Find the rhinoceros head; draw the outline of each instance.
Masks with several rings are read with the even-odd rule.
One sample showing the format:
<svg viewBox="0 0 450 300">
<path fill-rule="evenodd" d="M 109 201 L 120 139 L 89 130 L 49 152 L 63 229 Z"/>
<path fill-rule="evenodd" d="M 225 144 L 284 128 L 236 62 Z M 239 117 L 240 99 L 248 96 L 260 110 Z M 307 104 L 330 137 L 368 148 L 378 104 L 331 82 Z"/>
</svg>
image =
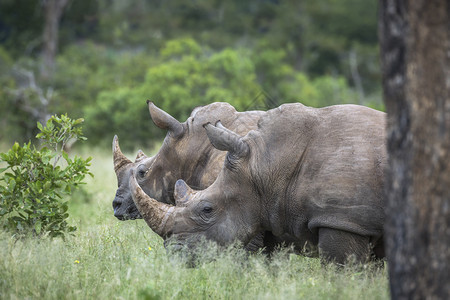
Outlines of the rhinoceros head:
<svg viewBox="0 0 450 300">
<path fill-rule="evenodd" d="M 148 101 L 149 112 L 153 123 L 162 129 L 167 130 L 167 134 L 161 147 L 156 155 L 152 157 L 146 157 L 138 152 L 138 156 L 134 164 L 121 153 L 116 138 L 113 147 L 115 168 L 118 181 L 118 189 L 113 204 L 116 217 L 121 220 L 142 218 L 132 200 L 128 182 L 131 175 L 131 169 L 135 170 L 136 180 L 145 193 L 161 202 L 169 204 L 175 204 L 175 200 L 173 195 L 175 182 L 180 178 L 184 179 L 195 188 L 204 188 L 212 183 L 220 171 L 224 156 L 223 152 L 215 150 L 210 144 L 202 126 L 207 121 L 221 116 L 229 122 L 233 122 L 236 118 L 236 111 L 232 106 L 226 103 L 215 103 L 194 110 L 186 122 L 181 123 L 169 114 Z M 248 126 L 244 121 L 236 122 L 244 124 L 239 129 L 244 130 L 256 123 L 253 119 Z"/>
<path fill-rule="evenodd" d="M 113 142 L 113 149 L 114 167 L 118 182 L 118 188 L 113 203 L 114 215 L 120 220 L 138 219 L 142 217 L 133 202 L 129 188 L 129 181 L 131 174 L 131 169 L 136 170 L 136 176 L 139 183 L 145 190 L 145 192 L 163 202 L 168 203 L 172 202 L 167 192 L 167 181 L 170 176 L 171 165 L 175 162 L 170 160 L 170 155 L 171 151 L 164 151 L 164 147 L 162 147 L 163 153 L 159 153 L 153 157 L 147 157 L 140 149 L 134 163 L 129 160 L 121 151 L 119 145 L 117 136 L 115 136 Z M 183 125 L 171 116 L 148 101 L 150 114 L 154 123 L 159 127 L 168 131 L 168 136 L 172 139 L 178 139 L 183 135 L 184 131 Z"/>
<path fill-rule="evenodd" d="M 130 205 L 131 194 L 128 187 L 128 184 L 131 173 L 131 169 L 138 165 L 152 160 L 153 159 L 148 157 L 141 151 L 138 152 L 135 162 L 130 161 L 122 152 L 119 145 L 119 141 L 117 136 L 114 136 L 113 143 L 113 156 L 114 168 L 118 181 L 118 188 L 113 203 L 114 214 L 119 220 L 135 219 L 142 218 L 132 200 Z"/>
<path fill-rule="evenodd" d="M 133 199 L 146 222 L 152 230 L 177 247 L 186 246 L 190 248 L 197 245 L 198 241 L 205 239 L 216 242 L 220 245 L 227 245 L 237 240 L 241 241 L 245 246 L 260 230 L 260 219 L 257 192 L 252 188 L 248 164 L 250 153 L 250 146 L 237 134 L 225 128 L 219 123 L 214 126 L 208 123 L 205 127 L 208 136 L 213 146 L 220 150 L 228 152 L 225 164 L 214 183 L 204 190 L 193 190 L 181 179 L 176 182 L 174 190 L 175 200 L 175 205 L 170 205 L 159 202 L 147 195 L 138 184 L 137 175 L 130 178 L 130 188 Z"/>
</svg>

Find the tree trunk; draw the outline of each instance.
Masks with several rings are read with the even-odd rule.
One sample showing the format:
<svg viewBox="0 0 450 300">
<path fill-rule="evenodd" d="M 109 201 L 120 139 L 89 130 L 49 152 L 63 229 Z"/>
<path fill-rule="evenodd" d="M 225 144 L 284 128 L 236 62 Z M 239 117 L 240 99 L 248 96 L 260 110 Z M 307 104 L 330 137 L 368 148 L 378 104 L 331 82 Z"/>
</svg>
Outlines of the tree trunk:
<svg viewBox="0 0 450 300">
<path fill-rule="evenodd" d="M 62 14 L 64 8 L 67 4 L 69 0 L 43 0 L 43 5 L 45 13 L 45 22 L 43 36 L 43 49 L 42 53 L 43 63 L 41 69 L 41 75 L 43 79 L 48 79 L 53 72 L 54 68 L 54 62 L 57 51 L 58 45 L 58 38 L 59 24 Z"/>
<path fill-rule="evenodd" d="M 385 231 L 391 293 L 392 299 L 450 299 L 450 44 L 450 0 L 380 0 L 379 29 L 383 77 L 384 99 L 388 116 L 388 141 L 389 165 L 386 176 L 386 190 L 387 194 Z"/>
</svg>

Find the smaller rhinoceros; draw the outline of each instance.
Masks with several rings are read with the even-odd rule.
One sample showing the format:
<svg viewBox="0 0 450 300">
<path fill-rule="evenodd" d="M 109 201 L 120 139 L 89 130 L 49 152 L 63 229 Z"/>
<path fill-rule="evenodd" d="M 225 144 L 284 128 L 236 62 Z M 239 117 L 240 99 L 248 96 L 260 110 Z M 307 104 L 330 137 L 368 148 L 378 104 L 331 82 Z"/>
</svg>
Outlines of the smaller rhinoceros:
<svg viewBox="0 0 450 300">
<path fill-rule="evenodd" d="M 322 260 L 344 264 L 350 256 L 358 262 L 364 262 L 373 257 L 380 258 L 384 256 L 383 241 L 383 225 L 385 217 L 383 207 L 383 170 L 386 164 L 385 131 L 386 118 L 384 113 L 366 107 L 354 105 L 340 105 L 316 109 L 298 103 L 284 105 L 269 111 L 259 119 L 258 130 L 253 130 L 243 137 L 217 123 L 215 127 L 209 122 L 204 126 L 210 141 L 219 150 L 228 151 L 223 168 L 214 183 L 202 191 L 194 191 L 182 180 L 178 180 L 175 185 L 176 206 L 164 204 L 153 199 L 144 193 L 133 176 L 129 179 L 133 198 L 144 219 L 154 232 L 178 245 L 192 247 L 205 238 L 227 246 L 237 240 L 245 244 L 261 231 L 270 231 L 276 236 L 288 237 L 301 245 L 317 246 Z"/>
</svg>

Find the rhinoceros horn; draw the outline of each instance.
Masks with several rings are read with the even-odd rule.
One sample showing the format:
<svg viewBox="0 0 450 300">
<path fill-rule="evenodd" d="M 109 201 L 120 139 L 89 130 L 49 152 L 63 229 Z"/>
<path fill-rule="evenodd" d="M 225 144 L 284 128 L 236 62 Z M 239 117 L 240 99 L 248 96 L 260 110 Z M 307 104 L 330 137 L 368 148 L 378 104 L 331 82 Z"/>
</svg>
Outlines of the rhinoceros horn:
<svg viewBox="0 0 450 300">
<path fill-rule="evenodd" d="M 138 150 L 138 151 L 137 155 L 135 159 L 135 163 L 137 163 L 146 158 L 147 158 L 147 157 L 142 150 Z"/>
<path fill-rule="evenodd" d="M 240 136 L 234 132 L 226 128 L 218 120 L 215 127 L 211 123 L 207 123 L 203 125 L 206 130 L 207 135 L 210 141 L 215 148 L 219 150 L 226 151 L 237 157 L 242 157 L 248 154 L 249 148 L 248 144 L 242 140 Z"/>
<path fill-rule="evenodd" d="M 184 131 L 183 125 L 177 120 L 169 114 L 156 106 L 154 103 L 147 99 L 147 102 L 151 118 L 155 125 L 162 129 L 168 130 L 173 137 L 177 137 L 182 135 Z"/>
<path fill-rule="evenodd" d="M 174 223 L 175 213 L 177 210 L 182 209 L 174 206 L 165 204 L 154 199 L 148 196 L 142 189 L 137 182 L 134 174 L 134 170 L 132 170 L 130 181 L 130 188 L 132 195 L 133 200 L 142 216 L 145 221 L 152 230 L 163 238 L 169 235 Z"/>
<path fill-rule="evenodd" d="M 117 174 L 122 167 L 127 164 L 132 163 L 125 155 L 121 152 L 117 135 L 115 135 L 113 141 L 112 147 L 113 153 L 114 169 L 116 173 Z"/>
</svg>

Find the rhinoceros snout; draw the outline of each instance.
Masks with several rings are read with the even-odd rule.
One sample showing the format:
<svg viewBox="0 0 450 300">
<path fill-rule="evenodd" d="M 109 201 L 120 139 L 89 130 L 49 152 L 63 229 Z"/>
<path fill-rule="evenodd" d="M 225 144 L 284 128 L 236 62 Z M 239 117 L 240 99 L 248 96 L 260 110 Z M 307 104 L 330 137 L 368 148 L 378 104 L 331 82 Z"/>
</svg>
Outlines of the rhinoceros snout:
<svg viewBox="0 0 450 300">
<path fill-rule="evenodd" d="M 112 203 L 112 205 L 115 212 L 119 207 L 120 209 L 120 207 L 122 203 L 122 201 L 117 199 L 118 198 L 115 198 Z"/>
<path fill-rule="evenodd" d="M 122 201 L 119 199 L 115 198 L 112 203 L 113 208 L 114 212 L 114 216 L 120 220 L 124 220 L 124 215 L 121 209 Z"/>
<path fill-rule="evenodd" d="M 129 220 L 141 219 L 142 217 L 134 203 L 131 204 L 126 201 L 125 201 L 121 198 L 116 197 L 113 201 L 112 205 L 114 210 L 114 216 L 118 219 L 122 221 Z"/>
</svg>

